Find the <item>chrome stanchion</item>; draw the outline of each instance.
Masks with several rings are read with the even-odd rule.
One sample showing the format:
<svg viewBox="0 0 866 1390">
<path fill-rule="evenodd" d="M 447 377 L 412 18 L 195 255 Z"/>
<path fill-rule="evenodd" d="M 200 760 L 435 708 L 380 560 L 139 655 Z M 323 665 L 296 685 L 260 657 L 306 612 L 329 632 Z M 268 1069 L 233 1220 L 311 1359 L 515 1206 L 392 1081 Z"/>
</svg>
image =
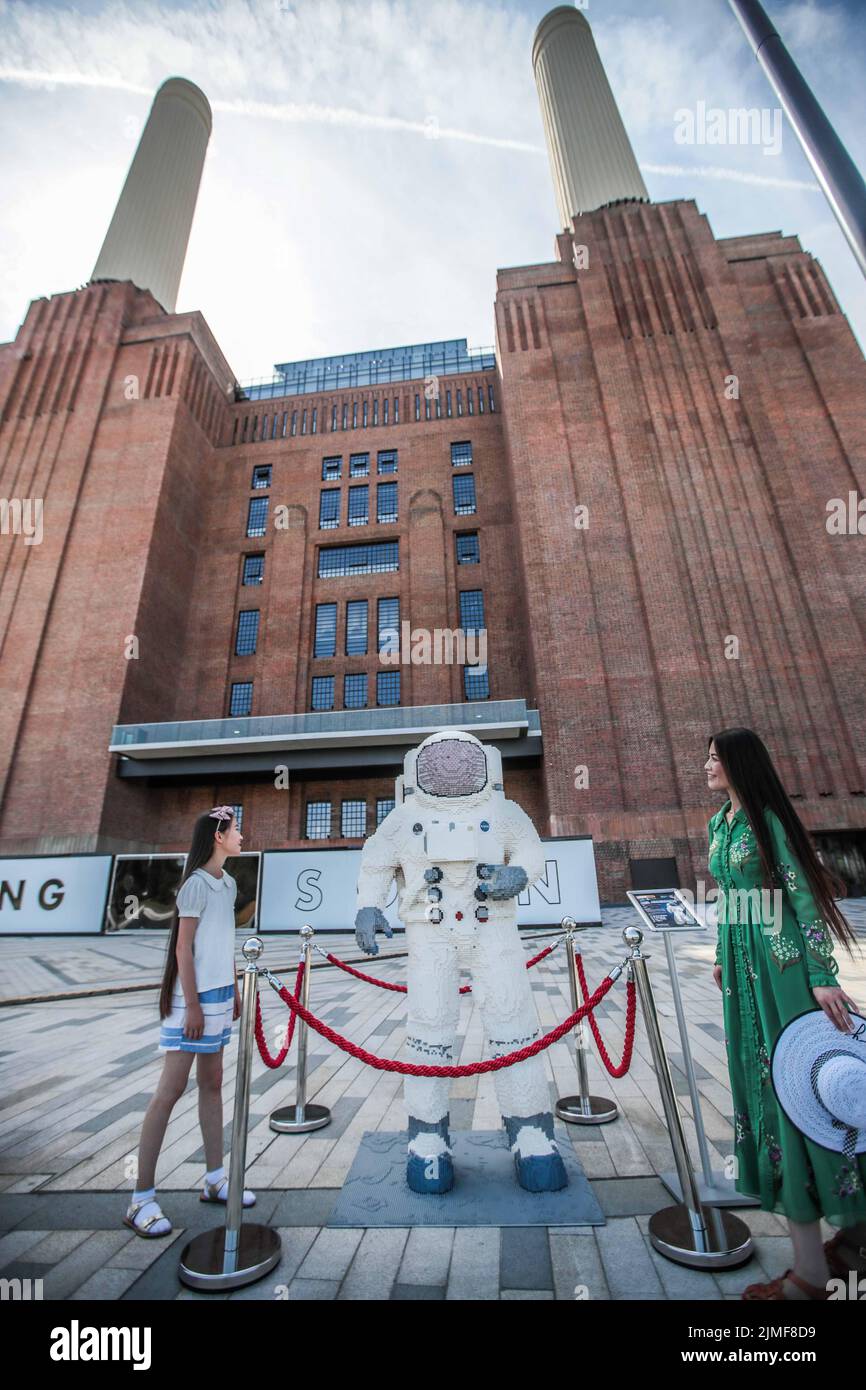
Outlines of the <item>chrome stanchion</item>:
<svg viewBox="0 0 866 1390">
<path fill-rule="evenodd" d="M 696 1268 L 713 1269 L 734 1267 L 745 1263 L 753 1253 L 752 1237 L 746 1224 L 729 1211 L 702 1205 L 689 1155 L 667 1055 L 659 1026 L 652 988 L 644 957 L 639 949 L 644 935 L 638 927 L 627 927 L 621 935 L 632 952 L 629 968 L 633 975 L 640 1000 L 679 1180 L 685 1201 L 653 1213 L 649 1222 L 650 1239 L 654 1248 L 674 1262 Z"/>
<path fill-rule="evenodd" d="M 589 1094 L 589 1088 L 586 1061 L 586 1033 L 584 1020 L 578 1020 L 574 1030 L 575 1049 L 578 1078 L 578 1094 L 559 1098 L 554 1107 L 557 1117 L 568 1123 L 589 1125 L 607 1123 L 618 1118 L 618 1107 L 613 1100 Z M 566 931 L 566 945 L 572 1013 L 580 1007 L 575 955 L 579 948 L 576 941 L 578 925 L 574 919 L 565 916 L 561 924 Z"/>
<path fill-rule="evenodd" d="M 243 1194 L 245 1173 L 251 1066 L 255 1024 L 258 968 L 256 962 L 263 949 L 263 942 L 255 936 L 244 942 L 243 953 L 247 963 L 244 973 L 242 1005 L 225 1225 L 202 1233 L 186 1244 L 180 1257 L 179 1278 L 185 1285 L 204 1291 L 220 1291 L 239 1287 L 257 1280 L 276 1266 L 281 1258 L 281 1241 L 277 1231 L 265 1225 L 253 1223 L 243 1224 Z"/>
<path fill-rule="evenodd" d="M 308 1029 L 302 1019 L 298 1018 L 296 1025 L 298 1045 L 296 1104 L 272 1111 L 269 1121 L 270 1128 L 280 1133 L 297 1133 L 315 1130 L 325 1126 L 331 1121 L 331 1111 L 323 1105 L 306 1103 Z M 305 967 L 300 1001 L 305 1008 L 309 1010 L 309 999 L 314 929 L 306 923 L 300 930 L 303 946 Z"/>
</svg>

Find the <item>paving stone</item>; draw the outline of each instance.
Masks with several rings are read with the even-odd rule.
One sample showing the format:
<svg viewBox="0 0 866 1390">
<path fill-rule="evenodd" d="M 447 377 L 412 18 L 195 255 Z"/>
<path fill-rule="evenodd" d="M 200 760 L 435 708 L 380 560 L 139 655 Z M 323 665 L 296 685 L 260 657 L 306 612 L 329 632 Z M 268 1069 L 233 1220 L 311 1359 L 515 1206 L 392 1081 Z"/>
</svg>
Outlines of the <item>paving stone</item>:
<svg viewBox="0 0 866 1390">
<path fill-rule="evenodd" d="M 455 1232 L 454 1243 L 446 1295 L 448 1300 L 498 1300 L 499 1292 L 500 1232 L 498 1228 L 458 1228 Z"/>
<path fill-rule="evenodd" d="M 321 1230 L 299 1269 L 299 1276 L 304 1279 L 342 1280 L 346 1274 L 364 1233 L 361 1229 L 326 1229 Z"/>
<path fill-rule="evenodd" d="M 524 1289 L 542 1289 L 553 1290 L 554 1285 L 547 1228 L 543 1227 L 514 1227 L 502 1229 L 500 1257 L 500 1287 L 513 1290 Z"/>
<path fill-rule="evenodd" d="M 430 1286 L 446 1286 L 454 1242 L 454 1228 L 414 1227 L 409 1233 L 398 1275 L 398 1282 L 402 1284 L 416 1284 Z"/>
<path fill-rule="evenodd" d="M 426 1300 L 445 1300 L 446 1291 L 444 1285 L 402 1284 L 398 1283 L 393 1286 L 390 1296 L 392 1301 Z"/>
<path fill-rule="evenodd" d="M 305 1279 L 295 1278 L 289 1288 L 288 1295 L 288 1301 L 307 1300 L 318 1300 L 323 1301 L 336 1299 L 340 1288 L 340 1280 Z"/>
<path fill-rule="evenodd" d="M 340 1300 L 351 1299 L 385 1299 L 389 1297 L 399 1269 L 408 1236 L 407 1228 L 377 1228 L 365 1230 L 363 1236 L 338 1296 Z"/>
</svg>

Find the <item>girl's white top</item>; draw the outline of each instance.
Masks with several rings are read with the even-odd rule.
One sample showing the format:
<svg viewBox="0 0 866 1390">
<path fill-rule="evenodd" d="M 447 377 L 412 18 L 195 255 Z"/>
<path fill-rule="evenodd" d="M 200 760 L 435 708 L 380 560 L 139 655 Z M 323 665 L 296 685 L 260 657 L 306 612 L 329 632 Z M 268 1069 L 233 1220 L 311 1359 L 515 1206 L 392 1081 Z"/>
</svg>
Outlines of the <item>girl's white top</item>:
<svg viewBox="0 0 866 1390">
<path fill-rule="evenodd" d="M 199 919 L 193 938 L 193 952 L 197 993 L 235 983 L 235 929 L 234 906 L 237 894 L 237 882 L 224 869 L 220 880 L 202 868 L 197 868 L 180 887 L 176 900 L 179 917 L 195 917 Z M 182 985 L 177 977 L 174 994 L 183 997 Z"/>
</svg>

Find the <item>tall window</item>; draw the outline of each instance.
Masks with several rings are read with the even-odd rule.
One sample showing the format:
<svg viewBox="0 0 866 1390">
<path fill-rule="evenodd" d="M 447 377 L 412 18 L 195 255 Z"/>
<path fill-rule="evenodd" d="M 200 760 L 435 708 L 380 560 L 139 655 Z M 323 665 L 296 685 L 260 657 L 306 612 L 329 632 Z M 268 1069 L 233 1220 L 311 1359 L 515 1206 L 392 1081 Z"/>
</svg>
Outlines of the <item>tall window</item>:
<svg viewBox="0 0 866 1390">
<path fill-rule="evenodd" d="M 238 830 L 241 831 L 243 826 L 243 806 L 240 804 L 233 804 L 232 809 L 233 810 L 236 824 Z"/>
<path fill-rule="evenodd" d="M 316 605 L 316 620 L 314 650 L 313 657 L 327 657 L 336 655 L 337 603 L 325 603 Z"/>
<path fill-rule="evenodd" d="M 473 461 L 472 446 L 471 442 L 467 441 L 451 443 L 451 462 L 453 467 L 467 466 L 471 466 Z"/>
<path fill-rule="evenodd" d="M 322 547 L 319 552 L 318 577 L 325 578 L 368 573 L 379 573 L 399 570 L 399 542 L 395 540 L 363 545 Z"/>
<path fill-rule="evenodd" d="M 344 679 L 344 709 L 364 708 L 367 706 L 367 676 L 365 672 L 360 674 L 345 674 Z"/>
<path fill-rule="evenodd" d="M 474 475 L 461 474 L 452 476 L 452 483 L 454 507 L 455 514 L 460 515 L 474 514 L 476 510 L 476 500 Z"/>
<path fill-rule="evenodd" d="M 388 813 L 395 808 L 395 798 L 378 798 L 376 805 L 377 828 Z"/>
<path fill-rule="evenodd" d="M 251 485 L 252 489 L 266 489 L 271 485 L 272 469 L 271 465 L 254 466 Z M 276 415 L 274 419 L 276 424 Z"/>
<path fill-rule="evenodd" d="M 377 522 L 382 523 L 396 522 L 398 518 L 398 497 L 397 490 L 399 485 L 395 482 L 380 482 L 377 486 Z"/>
<path fill-rule="evenodd" d="M 320 493 L 320 502 L 319 529 L 335 529 L 339 527 L 340 521 L 340 506 L 341 488 L 332 488 L 330 489 L 322 489 Z"/>
<path fill-rule="evenodd" d="M 332 481 L 340 478 L 342 470 L 342 456 L 332 456 L 323 458 L 322 465 L 322 480 L 327 481 Z"/>
<path fill-rule="evenodd" d="M 306 814 L 306 839 L 326 839 L 330 837 L 331 831 L 331 803 L 327 801 L 313 801 L 307 803 Z"/>
<path fill-rule="evenodd" d="M 355 453 L 350 456 L 350 477 L 369 476 L 369 453 Z"/>
<path fill-rule="evenodd" d="M 369 521 L 369 484 L 362 484 L 349 487 L 348 526 L 366 525 Z"/>
<path fill-rule="evenodd" d="M 377 707 L 398 706 L 400 702 L 400 672 L 396 670 L 377 671 Z"/>
<path fill-rule="evenodd" d="M 253 498 L 249 500 L 248 509 L 247 529 L 246 533 L 248 537 L 260 537 L 266 535 L 266 528 L 269 502 L 269 498 Z"/>
<path fill-rule="evenodd" d="M 343 838 L 363 837 L 366 832 L 366 802 L 362 800 L 349 800 L 342 802 L 341 815 L 341 834 Z"/>
<path fill-rule="evenodd" d="M 346 608 L 346 655 L 366 655 L 368 648 L 368 604 L 367 600 L 348 601 Z"/>
<path fill-rule="evenodd" d="M 377 456 L 377 470 L 378 474 L 391 474 L 397 472 L 398 464 L 398 450 L 379 450 Z"/>
<path fill-rule="evenodd" d="M 312 679 L 312 688 L 311 709 L 316 711 L 332 710 L 334 705 L 334 676 L 317 676 Z"/>
<path fill-rule="evenodd" d="M 478 532 L 470 532 L 456 533 L 456 557 L 458 565 L 465 564 L 475 564 L 480 563 L 480 549 Z"/>
<path fill-rule="evenodd" d="M 399 597 L 385 597 L 378 600 L 378 626 L 377 651 L 395 652 L 399 650 L 400 626 L 400 602 Z"/>
<path fill-rule="evenodd" d="M 244 586 L 257 585 L 263 583 L 264 555 L 259 555 L 244 556 L 243 578 L 242 582 Z"/>
<path fill-rule="evenodd" d="M 232 683 L 229 716 L 248 716 L 251 712 L 253 682 L 236 682 Z"/>
<path fill-rule="evenodd" d="M 237 630 L 235 651 L 236 655 L 253 654 L 256 649 L 257 635 L 260 615 L 259 610 L 244 610 L 239 613 Z"/>
<path fill-rule="evenodd" d="M 460 626 L 465 631 L 477 631 L 485 628 L 484 613 L 483 592 L 479 589 L 462 591 L 459 593 L 460 613 Z"/>
<path fill-rule="evenodd" d="M 464 685 L 464 696 L 467 701 L 489 698 L 489 681 L 488 670 L 486 666 L 471 667 L 466 665 L 463 669 Z"/>
</svg>

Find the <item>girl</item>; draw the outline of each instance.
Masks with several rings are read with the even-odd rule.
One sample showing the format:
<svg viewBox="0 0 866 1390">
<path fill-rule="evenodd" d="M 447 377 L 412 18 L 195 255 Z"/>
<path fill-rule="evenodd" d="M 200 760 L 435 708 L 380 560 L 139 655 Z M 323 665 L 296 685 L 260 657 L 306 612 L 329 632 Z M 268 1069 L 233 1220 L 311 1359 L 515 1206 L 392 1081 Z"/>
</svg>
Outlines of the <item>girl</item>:
<svg viewBox="0 0 866 1390">
<path fill-rule="evenodd" d="M 232 807 L 222 805 L 198 817 L 177 898 L 159 1001 L 161 1024 L 158 1050 L 167 1054 L 160 1082 L 143 1121 L 138 1160 L 138 1184 L 123 1223 L 147 1239 L 170 1234 L 172 1227 L 157 1203 L 154 1183 L 157 1160 L 172 1109 L 185 1090 L 193 1058 L 197 1055 L 199 1117 L 208 1168 L 200 1200 L 226 1203 L 228 1182 L 222 1162 L 223 1117 L 222 1108 L 222 1049 L 230 1041 L 232 1021 L 240 1016 L 240 1001 L 234 961 L 236 881 L 223 869 L 225 858 L 241 853 L 243 837 L 236 826 Z M 253 1192 L 244 1191 L 243 1206 L 256 1202 Z"/>
<path fill-rule="evenodd" d="M 839 1248 L 847 1238 L 856 1249 L 857 1237 L 843 1229 L 822 1247 L 819 1218 L 844 1229 L 866 1219 L 866 1155 L 858 1156 L 850 1168 L 842 1155 L 816 1145 L 792 1125 L 777 1102 L 770 1078 L 770 1059 L 776 1038 L 790 1020 L 819 1006 L 841 1032 L 852 1031 L 847 1010 L 857 1007 L 836 981 L 837 966 L 831 950 L 834 937 L 850 951 L 856 938 L 834 902 L 834 889 L 845 890 L 824 868 L 780 781 L 764 743 L 752 730 L 732 727 L 711 738 L 706 770 L 708 789 L 725 793 L 728 799 L 709 823 L 709 869 L 719 885 L 717 948 L 713 976 L 723 995 L 727 1057 L 734 1107 L 738 1191 L 759 1197 L 761 1209 L 787 1215 L 794 1252 L 794 1266 L 779 1279 L 745 1288 L 745 1299 L 795 1300 L 827 1298 L 828 1258 L 835 1274 L 849 1274 Z"/>
</svg>

